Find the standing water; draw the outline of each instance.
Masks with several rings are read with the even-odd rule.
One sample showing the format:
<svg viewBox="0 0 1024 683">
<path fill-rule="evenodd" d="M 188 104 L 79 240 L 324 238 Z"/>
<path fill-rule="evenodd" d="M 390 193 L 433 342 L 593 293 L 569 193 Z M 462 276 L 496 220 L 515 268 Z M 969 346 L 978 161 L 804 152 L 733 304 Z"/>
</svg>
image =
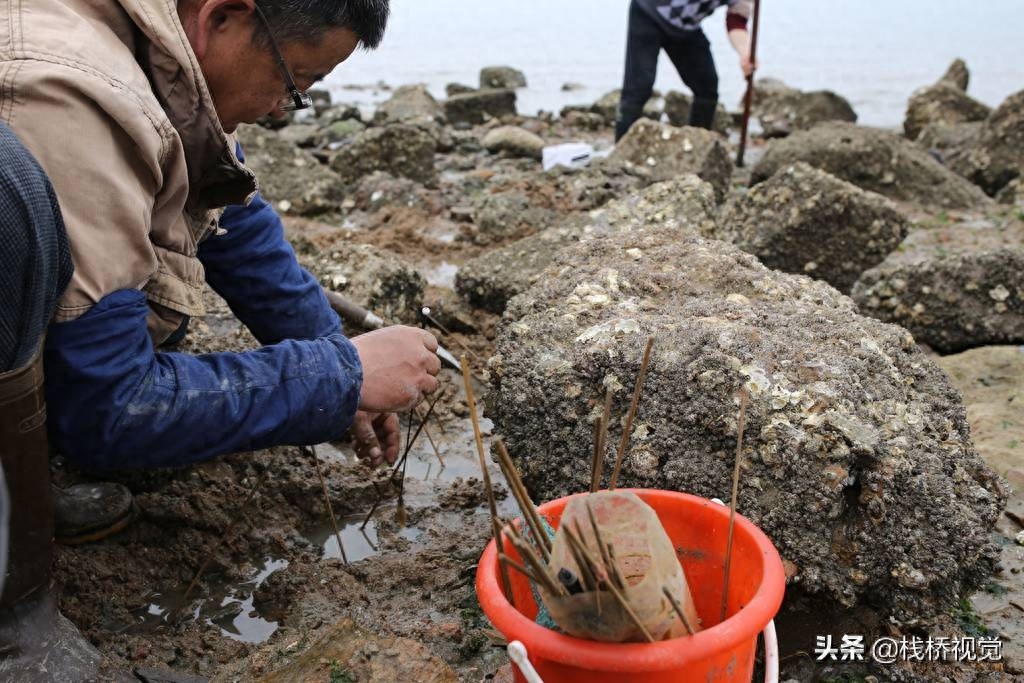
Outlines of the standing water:
<svg viewBox="0 0 1024 683">
<path fill-rule="evenodd" d="M 906 100 L 915 89 L 936 81 L 955 57 L 965 58 L 972 72 L 971 95 L 993 106 L 1024 86 L 1024 67 L 1019 58 L 1019 8 L 1013 3 L 989 1 L 964 4 L 961 0 L 901 0 L 897 2 L 867 2 L 860 0 L 764 0 L 759 49 L 760 76 L 777 78 L 804 90 L 831 89 L 851 100 L 862 124 L 897 128 L 902 122 Z M 473 3 L 462 0 L 392 0 L 392 18 L 382 46 L 375 52 L 358 52 L 327 78 L 326 85 L 337 100 L 370 106 L 389 94 L 384 91 L 354 91 L 346 88 L 359 85 L 425 83 L 436 97 L 443 97 L 446 83 L 459 82 L 476 87 L 481 66 L 508 65 L 524 71 L 530 86 L 519 92 L 519 112 L 531 115 L 542 109 L 557 112 L 563 105 L 593 102 L 604 93 L 621 85 L 629 0 L 493 0 Z M 730 110 L 738 107 L 744 85 L 725 31 L 723 9 L 704 22 L 719 67 L 722 100 Z M 662 55 L 656 87 L 663 91 L 684 89 L 669 61 Z M 565 83 L 579 83 L 583 89 L 563 93 Z"/>
</svg>

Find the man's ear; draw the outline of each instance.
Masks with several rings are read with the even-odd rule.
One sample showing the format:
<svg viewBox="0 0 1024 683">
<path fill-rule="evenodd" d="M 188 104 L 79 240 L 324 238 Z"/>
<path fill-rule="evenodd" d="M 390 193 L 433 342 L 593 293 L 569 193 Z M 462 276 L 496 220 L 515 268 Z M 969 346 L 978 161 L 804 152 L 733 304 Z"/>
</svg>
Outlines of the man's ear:
<svg viewBox="0 0 1024 683">
<path fill-rule="evenodd" d="M 203 59 L 210 47 L 211 42 L 216 36 L 228 34 L 233 31 L 250 30 L 253 15 L 255 11 L 255 0 L 194 0 L 194 19 L 186 29 L 193 50 L 199 59 Z"/>
</svg>

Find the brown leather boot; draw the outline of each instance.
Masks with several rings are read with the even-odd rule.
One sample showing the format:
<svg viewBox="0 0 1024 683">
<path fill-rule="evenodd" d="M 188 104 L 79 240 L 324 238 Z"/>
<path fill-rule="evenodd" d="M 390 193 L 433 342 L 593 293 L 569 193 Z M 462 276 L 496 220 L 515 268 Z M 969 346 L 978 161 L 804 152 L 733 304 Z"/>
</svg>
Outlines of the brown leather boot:
<svg viewBox="0 0 1024 683">
<path fill-rule="evenodd" d="M 41 352 L 24 368 L 0 375 L 0 458 L 5 474 L 10 498 L 9 553 L 8 569 L 0 600 L 0 679 L 14 683 L 42 681 L 92 681 L 107 678 L 100 671 L 102 656 L 57 610 L 53 593 L 52 568 L 54 552 L 54 513 L 49 474 L 49 460 Z"/>
</svg>

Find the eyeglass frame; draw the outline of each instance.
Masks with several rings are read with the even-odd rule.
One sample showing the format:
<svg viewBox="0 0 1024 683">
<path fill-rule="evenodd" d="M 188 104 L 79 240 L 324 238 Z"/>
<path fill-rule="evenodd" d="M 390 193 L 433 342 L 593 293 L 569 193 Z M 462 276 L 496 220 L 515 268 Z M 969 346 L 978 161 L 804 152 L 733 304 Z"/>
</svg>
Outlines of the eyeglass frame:
<svg viewBox="0 0 1024 683">
<path fill-rule="evenodd" d="M 297 88 L 295 81 L 285 61 L 270 24 L 265 15 L 258 5 L 254 4 L 254 10 L 266 30 L 275 59 L 286 86 L 287 96 L 281 100 L 278 106 L 279 110 L 287 112 L 299 111 L 311 108 L 313 104 L 311 96 L 307 93 Z"/>
</svg>

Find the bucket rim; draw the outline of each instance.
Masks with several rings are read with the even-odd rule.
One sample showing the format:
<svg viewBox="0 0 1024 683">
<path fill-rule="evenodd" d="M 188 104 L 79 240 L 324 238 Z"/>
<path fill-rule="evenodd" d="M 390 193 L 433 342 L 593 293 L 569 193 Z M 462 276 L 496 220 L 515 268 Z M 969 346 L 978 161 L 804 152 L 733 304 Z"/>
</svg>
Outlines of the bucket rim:
<svg viewBox="0 0 1024 683">
<path fill-rule="evenodd" d="M 785 574 L 780 555 L 767 535 L 738 512 L 735 519 L 737 533 L 747 533 L 761 552 L 763 566 L 761 583 L 748 603 L 725 621 L 691 636 L 652 643 L 610 643 L 584 640 L 550 630 L 529 619 L 507 601 L 498 581 L 496 544 L 491 538 L 477 566 L 476 589 L 481 608 L 496 629 L 506 637 L 511 633 L 527 646 L 531 658 L 566 663 L 584 663 L 598 671 L 658 671 L 691 665 L 711 654 L 730 650 L 756 637 L 778 613 L 784 596 Z M 616 489 L 637 494 L 644 502 L 680 500 L 710 508 L 728 520 L 730 508 L 703 497 L 674 491 L 650 489 Z M 551 501 L 538 507 L 541 514 L 548 508 L 587 494 L 578 493 Z M 688 647 L 679 647 L 684 639 Z"/>
</svg>

